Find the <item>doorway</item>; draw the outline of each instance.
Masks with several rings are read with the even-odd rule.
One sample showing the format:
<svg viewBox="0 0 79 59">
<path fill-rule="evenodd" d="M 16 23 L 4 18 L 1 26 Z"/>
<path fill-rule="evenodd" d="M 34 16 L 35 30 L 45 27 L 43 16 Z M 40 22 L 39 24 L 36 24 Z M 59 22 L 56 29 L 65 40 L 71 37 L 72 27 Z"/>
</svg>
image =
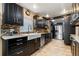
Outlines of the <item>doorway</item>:
<svg viewBox="0 0 79 59">
<path fill-rule="evenodd" d="M 62 24 L 56 24 L 55 27 L 55 38 L 57 39 L 61 39 L 62 41 Z"/>
</svg>

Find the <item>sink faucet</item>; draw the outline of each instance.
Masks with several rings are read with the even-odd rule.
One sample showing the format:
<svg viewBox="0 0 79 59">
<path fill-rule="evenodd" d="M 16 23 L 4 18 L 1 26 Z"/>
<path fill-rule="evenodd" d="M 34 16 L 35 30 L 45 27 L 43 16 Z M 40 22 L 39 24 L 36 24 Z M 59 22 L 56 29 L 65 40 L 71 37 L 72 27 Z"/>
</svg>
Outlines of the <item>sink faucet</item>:
<svg viewBox="0 0 79 59">
<path fill-rule="evenodd" d="M 32 25 L 28 25 L 28 34 L 30 32 L 31 26 Z"/>
</svg>

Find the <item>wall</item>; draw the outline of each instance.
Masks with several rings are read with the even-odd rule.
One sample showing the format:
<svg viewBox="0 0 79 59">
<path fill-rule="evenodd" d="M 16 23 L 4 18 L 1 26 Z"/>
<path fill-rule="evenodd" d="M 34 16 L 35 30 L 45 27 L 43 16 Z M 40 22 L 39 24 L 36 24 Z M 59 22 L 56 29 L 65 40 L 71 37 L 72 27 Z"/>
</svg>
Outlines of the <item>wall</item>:
<svg viewBox="0 0 79 59">
<path fill-rule="evenodd" d="M 0 3 L 0 34 L 1 36 L 1 30 L 2 18 L 2 3 Z M 0 36 L 0 56 L 2 55 L 2 41 Z"/>
<path fill-rule="evenodd" d="M 2 3 L 0 3 L 0 28 L 1 30 L 2 18 Z"/>
<path fill-rule="evenodd" d="M 29 31 L 32 32 L 33 32 L 33 17 L 34 13 L 32 11 L 30 15 L 31 16 L 27 16 L 25 13 L 26 9 L 24 9 L 23 11 L 24 17 L 23 23 L 24 21 L 23 25 L 24 23 L 24 25 L 20 27 L 20 32 L 28 32 L 28 25 L 29 27 Z"/>
</svg>

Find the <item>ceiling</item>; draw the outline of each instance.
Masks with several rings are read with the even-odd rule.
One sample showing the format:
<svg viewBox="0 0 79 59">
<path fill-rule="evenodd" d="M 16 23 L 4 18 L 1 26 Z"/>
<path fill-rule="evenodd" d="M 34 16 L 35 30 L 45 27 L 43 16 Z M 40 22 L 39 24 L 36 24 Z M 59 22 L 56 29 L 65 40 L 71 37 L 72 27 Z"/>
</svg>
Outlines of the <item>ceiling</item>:
<svg viewBox="0 0 79 59">
<path fill-rule="evenodd" d="M 51 17 L 54 17 L 62 15 L 66 13 L 68 13 L 72 11 L 72 3 L 18 3 L 19 5 L 25 8 L 27 8 L 36 13 L 38 13 L 43 16 L 46 16 L 47 14 Z"/>
</svg>

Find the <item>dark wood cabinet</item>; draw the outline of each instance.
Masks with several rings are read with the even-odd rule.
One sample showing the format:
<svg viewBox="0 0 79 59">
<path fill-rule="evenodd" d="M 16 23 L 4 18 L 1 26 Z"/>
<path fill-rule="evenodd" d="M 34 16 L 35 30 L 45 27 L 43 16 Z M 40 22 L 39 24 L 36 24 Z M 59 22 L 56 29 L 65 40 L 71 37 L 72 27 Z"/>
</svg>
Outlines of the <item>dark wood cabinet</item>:
<svg viewBox="0 0 79 59">
<path fill-rule="evenodd" d="M 29 56 L 33 54 L 34 52 L 38 50 L 45 45 L 51 41 L 50 33 L 44 33 L 46 34 L 42 34 L 43 39 L 41 39 L 41 37 L 36 38 L 34 39 L 28 40 L 28 36 L 24 37 L 21 37 L 9 39 L 3 39 L 2 37 L 2 55 L 5 56 Z M 41 45 L 40 40 L 44 40 L 42 47 Z"/>
<path fill-rule="evenodd" d="M 37 38 L 34 43 L 35 48 L 34 48 L 36 52 L 39 48 L 40 50 L 40 38 Z"/>
<path fill-rule="evenodd" d="M 19 38 L 12 39 L 4 40 L 3 38 L 2 42 L 2 46 L 3 44 L 2 48 L 3 52 L 2 50 L 2 55 L 5 56 L 28 56 L 32 54 L 40 48 L 40 38 L 33 39 L 31 40 L 27 40 L 27 37 L 23 37 Z"/>
<path fill-rule="evenodd" d="M 71 46 L 71 51 L 73 56 L 77 55 L 76 54 L 76 48 L 75 43 L 76 45 L 75 41 L 72 41 Z"/>
<path fill-rule="evenodd" d="M 44 41 L 43 45 L 45 45 L 51 41 L 52 40 L 51 37 L 51 33 L 44 33 L 46 34 L 42 34 L 42 40 Z"/>
<path fill-rule="evenodd" d="M 49 43 L 51 40 L 51 34 L 49 33 L 48 32 L 45 36 L 45 44 Z"/>
<path fill-rule="evenodd" d="M 73 56 L 79 56 L 79 42 L 78 42 L 74 39 L 71 37 L 72 42 L 71 45 L 71 51 Z"/>
<path fill-rule="evenodd" d="M 12 6 L 13 7 L 11 3 L 11 6 L 10 6 L 7 2 L 5 5 L 4 3 L 4 9 L 3 20 L 2 19 L 4 25 L 5 24 L 12 24 L 11 21 L 13 19 L 12 16 L 12 11 L 14 10 L 10 10 L 13 8 L 10 9 L 10 7 Z M 10 17 L 9 18 L 9 16 L 10 16 Z"/>
<path fill-rule="evenodd" d="M 31 55 L 34 51 L 34 41 L 33 40 L 29 40 L 28 42 L 27 40 L 27 47 L 28 55 Z M 31 43 L 31 44 L 30 45 L 30 43 Z"/>
<path fill-rule="evenodd" d="M 36 38 L 38 39 L 35 39 L 27 41 L 27 50 L 28 48 L 27 52 L 28 50 L 28 55 L 30 55 L 36 51 L 40 48 L 40 38 Z M 31 44 L 30 45 L 30 43 L 31 43 Z"/>
<path fill-rule="evenodd" d="M 23 24 L 23 8 L 20 6 L 14 3 L 5 3 L 4 5 L 4 9 L 3 20 L 3 24 L 18 25 L 22 26 Z"/>
<path fill-rule="evenodd" d="M 19 25 L 23 25 L 23 8 L 16 4 L 15 3 L 15 7 L 16 11 L 15 10 L 16 14 L 16 23 Z"/>
<path fill-rule="evenodd" d="M 1 55 L 6 56 L 17 56 L 22 55 L 20 56 L 27 55 L 27 37 L 23 37 L 21 38 L 11 39 L 5 40 L 3 39 L 2 41 L 3 45 L 2 49 L 3 47 L 3 54 Z"/>
</svg>

